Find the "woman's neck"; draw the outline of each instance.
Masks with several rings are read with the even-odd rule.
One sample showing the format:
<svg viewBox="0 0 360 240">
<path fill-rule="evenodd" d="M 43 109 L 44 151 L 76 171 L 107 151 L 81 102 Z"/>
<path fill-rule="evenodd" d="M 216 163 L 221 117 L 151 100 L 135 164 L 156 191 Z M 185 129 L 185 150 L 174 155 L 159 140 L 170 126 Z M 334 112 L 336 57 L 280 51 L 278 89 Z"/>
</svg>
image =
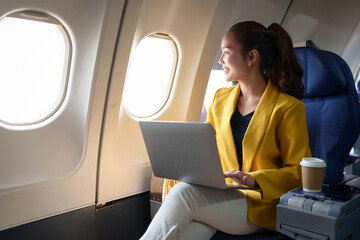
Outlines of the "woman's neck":
<svg viewBox="0 0 360 240">
<path fill-rule="evenodd" d="M 267 84 L 262 74 L 256 74 L 252 76 L 251 76 L 246 79 L 242 81 L 240 81 L 241 93 L 242 97 L 247 98 L 254 98 L 261 97 L 266 88 Z"/>
<path fill-rule="evenodd" d="M 241 90 L 237 105 L 239 111 L 243 116 L 251 112 L 255 111 L 256 108 L 266 88 L 267 84 L 262 75 L 253 78 L 249 78 L 245 81 L 240 81 L 240 86 Z"/>
</svg>

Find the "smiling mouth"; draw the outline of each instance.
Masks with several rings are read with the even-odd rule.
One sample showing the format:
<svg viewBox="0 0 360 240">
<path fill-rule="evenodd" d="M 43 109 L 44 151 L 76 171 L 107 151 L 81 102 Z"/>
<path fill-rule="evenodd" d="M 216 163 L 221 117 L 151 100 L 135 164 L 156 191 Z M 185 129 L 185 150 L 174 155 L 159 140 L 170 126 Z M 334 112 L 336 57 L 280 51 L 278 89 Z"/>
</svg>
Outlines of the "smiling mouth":
<svg viewBox="0 0 360 240">
<path fill-rule="evenodd" d="M 231 70 L 227 67 L 223 67 L 224 72 L 225 74 L 229 72 Z"/>
</svg>

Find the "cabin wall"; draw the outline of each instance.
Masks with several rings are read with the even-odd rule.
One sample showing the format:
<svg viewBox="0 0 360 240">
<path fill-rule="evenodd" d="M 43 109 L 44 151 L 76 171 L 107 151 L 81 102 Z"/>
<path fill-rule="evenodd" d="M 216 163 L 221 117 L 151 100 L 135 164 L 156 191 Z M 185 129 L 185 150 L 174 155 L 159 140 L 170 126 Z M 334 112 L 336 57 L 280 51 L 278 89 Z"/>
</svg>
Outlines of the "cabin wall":
<svg viewBox="0 0 360 240">
<path fill-rule="evenodd" d="M 1 0 L 0 18 L 13 11 L 32 10 L 44 12 L 58 18 L 63 24 L 69 33 L 73 48 L 68 85 L 65 99 L 59 110 L 49 118 L 38 124 L 26 126 L 12 126 L 1 124 L 0 129 L 1 137 L 0 200 L 0 230 L 61 213 L 95 204 L 98 157 L 102 119 L 109 72 L 110 72 L 115 41 L 125 1 L 116 1 L 112 2 L 95 0 L 91 1 L 77 0 L 62 1 L 57 4 L 53 1 L 43 1 Z M 116 15 L 108 15 L 113 10 L 117 10 Z"/>
</svg>

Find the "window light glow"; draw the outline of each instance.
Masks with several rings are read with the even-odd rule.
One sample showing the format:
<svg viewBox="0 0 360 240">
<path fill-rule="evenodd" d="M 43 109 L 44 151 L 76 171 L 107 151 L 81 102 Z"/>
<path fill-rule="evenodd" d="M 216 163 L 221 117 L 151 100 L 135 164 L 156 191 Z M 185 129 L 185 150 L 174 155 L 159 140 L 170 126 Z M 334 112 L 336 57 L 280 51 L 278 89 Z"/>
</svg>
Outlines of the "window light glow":
<svg viewBox="0 0 360 240">
<path fill-rule="evenodd" d="M 69 54 L 68 42 L 59 25 L 45 22 L 12 17 L 6 17 L 0 21 L 0 50 L 1 54 L 0 63 L 0 120 L 8 124 L 18 125 L 29 124 L 40 121 L 49 116 L 58 106 L 63 98 L 64 92 Z"/>
<path fill-rule="evenodd" d="M 165 104 L 169 96 L 174 76 L 177 60 L 177 54 L 176 47 L 173 41 L 170 37 L 157 37 L 150 36 L 145 38 L 138 44 L 132 57 L 126 82 L 124 101 L 128 112 L 135 117 L 148 117 L 153 115 L 160 111 Z"/>
<path fill-rule="evenodd" d="M 204 102 L 204 106 L 207 111 L 208 111 L 210 105 L 214 97 L 215 92 L 219 89 L 223 87 L 230 87 L 232 86 L 232 82 L 226 82 L 225 80 L 224 71 L 222 70 L 212 70 L 209 79 L 207 89 L 205 95 Z"/>
</svg>

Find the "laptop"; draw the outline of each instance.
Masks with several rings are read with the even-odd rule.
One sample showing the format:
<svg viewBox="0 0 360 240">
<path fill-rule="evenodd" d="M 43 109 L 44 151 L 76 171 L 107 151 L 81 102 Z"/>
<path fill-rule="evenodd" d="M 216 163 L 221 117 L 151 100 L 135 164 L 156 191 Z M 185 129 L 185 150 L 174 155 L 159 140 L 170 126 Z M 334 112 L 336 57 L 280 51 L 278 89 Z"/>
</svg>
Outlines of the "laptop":
<svg viewBox="0 0 360 240">
<path fill-rule="evenodd" d="M 224 177 L 213 128 L 211 124 L 192 122 L 177 122 L 155 121 L 139 121 L 140 126 L 154 175 L 158 177 L 177 180 L 188 183 L 221 189 L 258 189 L 258 188 L 240 184 L 227 184 Z"/>
</svg>

